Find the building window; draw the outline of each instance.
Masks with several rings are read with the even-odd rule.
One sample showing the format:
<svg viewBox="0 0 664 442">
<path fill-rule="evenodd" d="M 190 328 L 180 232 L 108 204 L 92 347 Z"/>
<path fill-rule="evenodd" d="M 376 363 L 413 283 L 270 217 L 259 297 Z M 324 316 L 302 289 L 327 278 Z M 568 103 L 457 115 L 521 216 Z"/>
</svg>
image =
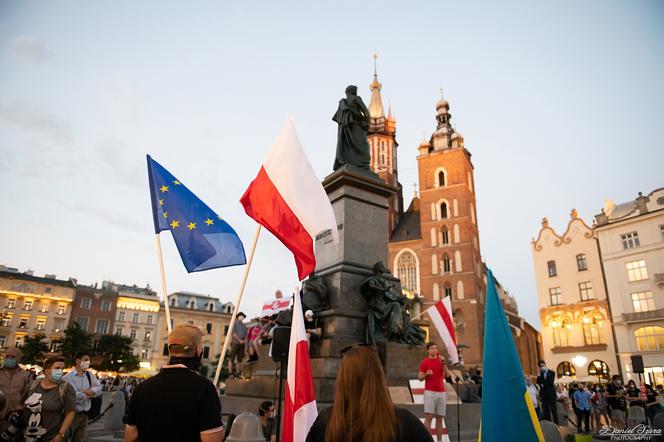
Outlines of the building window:
<svg viewBox="0 0 664 442">
<path fill-rule="evenodd" d="M 606 380 L 610 379 L 610 370 L 607 364 L 600 360 L 592 360 L 588 365 L 588 375 L 593 376 L 598 376 Z"/>
<path fill-rule="evenodd" d="M 116 336 L 122 336 L 123 332 L 123 329 L 121 328 L 116 328 Z"/>
<path fill-rule="evenodd" d="M 136 335 L 137 333 L 136 329 L 132 329 L 130 332 L 130 337 L 132 340 L 132 341 L 136 339 Z"/>
<path fill-rule="evenodd" d="M 584 254 L 580 254 L 576 256 L 577 264 L 578 271 L 584 271 L 588 269 L 587 264 L 586 255 Z"/>
<path fill-rule="evenodd" d="M 404 251 L 399 257 L 396 264 L 398 278 L 401 280 L 402 288 L 403 290 L 407 290 L 414 293 L 417 291 L 417 261 L 415 255 L 408 251 Z"/>
<path fill-rule="evenodd" d="M 52 287 L 45 287 L 44 292 L 46 294 L 51 294 L 53 290 L 52 291 Z"/>
<path fill-rule="evenodd" d="M 45 313 L 49 312 L 50 308 L 50 303 L 42 303 L 39 311 L 43 313 Z"/>
<path fill-rule="evenodd" d="M 628 280 L 631 282 L 639 281 L 648 279 L 647 270 L 645 260 L 638 260 L 634 261 L 626 262 L 626 268 L 628 276 Z"/>
<path fill-rule="evenodd" d="M 0 348 L 4 348 L 6 345 L 6 336 L 0 336 Z"/>
<path fill-rule="evenodd" d="M 448 245 L 449 243 L 449 232 L 447 228 L 448 227 L 443 227 L 442 230 L 442 244 L 444 245 Z"/>
<path fill-rule="evenodd" d="M 133 315 L 132 322 L 134 323 L 138 323 L 139 321 L 139 313 L 134 313 Z"/>
<path fill-rule="evenodd" d="M 83 330 L 87 330 L 88 318 L 86 317 L 78 317 L 76 318 L 76 322 Z"/>
<path fill-rule="evenodd" d="M 149 325 L 151 325 L 153 322 L 153 315 L 149 315 L 148 314 L 146 323 Z"/>
<path fill-rule="evenodd" d="M 169 352 L 168 345 L 167 343 L 164 343 L 162 353 L 163 356 L 169 356 Z"/>
<path fill-rule="evenodd" d="M 56 313 L 59 315 L 64 315 L 66 311 L 66 305 L 62 304 L 59 304 Z"/>
<path fill-rule="evenodd" d="M 91 307 L 91 298 L 85 297 L 86 298 L 82 298 L 81 301 L 80 307 L 83 309 L 89 310 Z"/>
<path fill-rule="evenodd" d="M 172 297 L 171 297 L 169 301 L 170 307 L 175 307 L 176 305 L 176 299 Z"/>
<path fill-rule="evenodd" d="M 225 337 L 228 333 L 229 329 L 229 325 L 225 325 L 224 328 L 224 335 Z"/>
<path fill-rule="evenodd" d="M 659 227 L 660 231 L 660 234 L 663 241 L 664 239 L 664 225 L 660 225 Z"/>
<path fill-rule="evenodd" d="M 23 329 L 28 327 L 29 317 L 21 317 L 19 320 L 18 328 L 22 328 Z"/>
<path fill-rule="evenodd" d="M 7 308 L 10 309 L 14 309 L 16 304 L 16 299 L 11 298 L 7 300 Z"/>
<path fill-rule="evenodd" d="M 580 295 L 581 302 L 582 301 L 587 301 L 593 299 L 594 297 L 592 285 L 593 284 L 589 281 L 585 281 L 587 282 L 582 282 L 578 284 Z"/>
<path fill-rule="evenodd" d="M 151 331 L 147 331 L 145 332 L 144 341 L 146 342 L 150 342 L 151 340 Z"/>
<path fill-rule="evenodd" d="M 439 171 L 438 174 L 438 185 L 439 187 L 443 187 L 446 186 L 446 177 L 444 171 Z"/>
<path fill-rule="evenodd" d="M 63 331 L 63 320 L 61 319 L 55 319 L 54 324 L 54 331 L 56 332 L 60 332 L 62 329 Z"/>
<path fill-rule="evenodd" d="M 208 346 L 204 346 L 203 351 L 203 359 L 209 359 L 210 349 L 210 347 Z"/>
<path fill-rule="evenodd" d="M 549 288 L 549 293 L 551 304 L 552 306 L 561 305 L 562 303 L 562 295 L 560 287 Z"/>
<path fill-rule="evenodd" d="M 188 302 L 188 308 L 191 309 L 195 309 L 196 305 L 195 301 L 194 299 L 190 299 Z"/>
<path fill-rule="evenodd" d="M 208 306 L 208 311 L 213 312 L 215 311 L 215 306 L 214 302 L 210 302 Z"/>
<path fill-rule="evenodd" d="M 576 372 L 575 367 L 571 363 L 567 361 L 562 361 L 557 367 L 556 373 L 558 378 L 565 376 L 575 376 Z"/>
<path fill-rule="evenodd" d="M 108 320 L 103 319 L 98 319 L 96 323 L 96 328 L 95 332 L 98 334 L 105 334 L 108 332 L 109 322 Z"/>
<path fill-rule="evenodd" d="M 14 345 L 19 348 L 23 346 L 24 342 L 25 335 L 17 335 L 15 338 L 15 343 Z"/>
<path fill-rule="evenodd" d="M 206 331 L 208 335 L 212 334 L 212 324 L 211 322 L 207 322 L 206 325 Z"/>
<path fill-rule="evenodd" d="M 639 351 L 649 351 L 664 350 L 664 327 L 652 326 L 651 326 L 638 329 L 634 332 L 637 343 L 637 347 Z"/>
<path fill-rule="evenodd" d="M 637 232 L 632 232 L 621 235 L 622 244 L 624 249 L 629 249 L 634 248 L 639 246 L 640 244 Z"/>
<path fill-rule="evenodd" d="M 45 330 L 46 319 L 42 318 L 38 318 L 36 322 L 36 329 L 39 330 Z"/>
<path fill-rule="evenodd" d="M 566 347 L 570 346 L 570 333 L 571 325 L 568 319 L 564 319 L 561 324 L 556 324 L 559 326 L 553 327 L 554 324 L 552 324 L 553 333 L 553 337 L 554 347 Z"/>
<path fill-rule="evenodd" d="M 447 253 L 446 252 L 443 256 L 443 272 L 445 273 L 449 273 L 451 270 L 451 264 L 450 259 Z"/>
<path fill-rule="evenodd" d="M 446 202 L 442 202 L 440 205 L 440 219 L 444 219 L 448 218 L 448 207 Z"/>
<path fill-rule="evenodd" d="M 0 320 L 0 326 L 5 327 L 11 327 L 12 317 L 11 315 L 8 315 L 3 317 Z"/>
<path fill-rule="evenodd" d="M 101 311 L 107 311 L 105 312 L 111 311 L 111 302 L 108 300 L 102 300 L 101 303 Z"/>
<path fill-rule="evenodd" d="M 149 351 L 147 349 L 143 349 L 141 352 L 141 361 L 147 361 L 148 359 L 148 355 Z"/>
<path fill-rule="evenodd" d="M 33 307 L 33 300 L 25 300 L 23 309 L 29 311 L 31 311 Z"/>
<path fill-rule="evenodd" d="M 553 260 L 547 262 L 548 273 L 549 277 L 553 277 L 557 276 L 557 273 L 556 262 Z"/>
<path fill-rule="evenodd" d="M 604 337 L 602 331 L 602 324 L 603 322 L 600 316 L 596 316 L 592 319 L 585 317 L 583 319 L 583 327 L 584 339 L 585 345 L 596 345 L 604 343 Z"/>
<path fill-rule="evenodd" d="M 449 296 L 451 300 L 452 294 L 452 289 L 449 283 L 445 283 L 444 290 L 444 296 L 447 297 Z"/>
<path fill-rule="evenodd" d="M 643 292 L 639 292 L 631 294 L 634 311 L 635 313 L 651 311 L 656 309 L 655 302 L 652 291 L 647 291 Z"/>
<path fill-rule="evenodd" d="M 126 313 L 124 311 L 120 311 L 119 314 L 118 320 L 121 321 L 125 321 L 125 319 Z"/>
</svg>

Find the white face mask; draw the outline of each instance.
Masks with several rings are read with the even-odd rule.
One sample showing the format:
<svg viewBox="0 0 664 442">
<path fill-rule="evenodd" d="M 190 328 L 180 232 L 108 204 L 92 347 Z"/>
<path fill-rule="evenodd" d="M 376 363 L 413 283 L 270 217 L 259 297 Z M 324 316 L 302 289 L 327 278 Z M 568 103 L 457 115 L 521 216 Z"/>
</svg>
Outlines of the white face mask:
<svg viewBox="0 0 664 442">
<path fill-rule="evenodd" d="M 80 367 L 84 370 L 88 369 L 90 366 L 90 361 L 83 361 L 80 363 Z"/>
</svg>

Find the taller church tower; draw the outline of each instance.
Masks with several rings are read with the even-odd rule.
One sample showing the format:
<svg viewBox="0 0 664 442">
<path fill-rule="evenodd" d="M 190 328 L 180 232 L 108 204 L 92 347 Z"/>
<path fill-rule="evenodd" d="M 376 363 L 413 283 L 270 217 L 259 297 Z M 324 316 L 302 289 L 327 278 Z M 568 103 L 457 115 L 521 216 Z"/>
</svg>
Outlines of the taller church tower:
<svg viewBox="0 0 664 442">
<path fill-rule="evenodd" d="M 396 122 L 392 115 L 391 104 L 386 118 L 381 95 L 382 84 L 378 81 L 376 66 L 377 55 L 374 55 L 374 71 L 373 80 L 370 86 L 371 96 L 369 107 L 370 119 L 370 126 L 367 132 L 368 141 L 371 152 L 371 158 L 370 169 L 388 184 L 398 188 L 397 194 L 389 200 L 388 221 L 388 234 L 391 235 L 399 221 L 399 217 L 403 209 L 402 187 L 398 180 L 397 159 Z"/>
<path fill-rule="evenodd" d="M 416 194 L 408 210 L 404 213 L 389 242 L 389 260 L 393 273 L 402 280 L 402 285 L 422 297 L 426 308 L 446 296 L 451 296 L 458 344 L 467 346 L 461 353 L 467 367 L 481 362 L 483 350 L 483 318 L 485 285 L 484 278 L 484 266 L 481 259 L 474 183 L 474 170 L 470 152 L 465 148 L 463 136 L 452 127 L 448 101 L 442 98 L 436 104 L 436 129 L 429 141 L 423 141 L 418 148 L 419 198 Z M 431 339 L 441 345 L 440 337 L 431 329 Z"/>
</svg>

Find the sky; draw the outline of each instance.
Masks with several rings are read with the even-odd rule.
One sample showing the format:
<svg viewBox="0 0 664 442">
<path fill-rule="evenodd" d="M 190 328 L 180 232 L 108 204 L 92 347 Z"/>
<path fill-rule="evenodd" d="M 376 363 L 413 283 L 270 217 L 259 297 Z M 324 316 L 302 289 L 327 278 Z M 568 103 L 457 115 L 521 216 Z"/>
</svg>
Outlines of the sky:
<svg viewBox="0 0 664 442">
<path fill-rule="evenodd" d="M 545 215 L 560 233 L 566 226 L 572 207 L 590 224 L 607 198 L 620 203 L 664 185 L 664 148 L 660 134 L 664 99 L 664 5 L 661 1 L 461 2 L 320 2 L 116 1 L 112 2 L 0 0 L 0 264 L 91 284 L 106 280 L 161 289 L 144 156 L 149 153 L 234 227 L 249 249 L 256 226 L 238 203 L 288 115 L 292 115 L 306 153 L 320 180 L 332 172 L 337 126 L 330 120 L 347 84 L 358 84 L 360 95 L 369 103 L 374 53 L 380 54 L 377 63 L 384 104 L 391 102 L 396 119 L 400 178 L 408 205 L 417 179 L 417 145 L 435 130 L 435 104 L 442 88 L 456 128 L 463 134 L 474 164 L 481 254 L 498 279 L 517 298 L 520 314 L 539 327 L 530 242 Z M 291 293 L 299 282 L 291 253 L 265 230 L 259 240 L 241 307 L 251 317 L 276 289 Z M 168 291 L 188 290 L 235 302 L 244 267 L 237 267 L 187 274 L 168 232 L 162 235 Z"/>
</svg>

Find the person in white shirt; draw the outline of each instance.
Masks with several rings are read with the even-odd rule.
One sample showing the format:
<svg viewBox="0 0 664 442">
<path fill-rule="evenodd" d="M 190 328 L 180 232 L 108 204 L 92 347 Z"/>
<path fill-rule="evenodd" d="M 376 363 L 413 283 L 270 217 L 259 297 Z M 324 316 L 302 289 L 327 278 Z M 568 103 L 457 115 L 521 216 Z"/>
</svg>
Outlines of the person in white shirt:
<svg viewBox="0 0 664 442">
<path fill-rule="evenodd" d="M 91 398 L 101 396 L 101 385 L 97 377 L 87 371 L 90 366 L 90 357 L 86 352 L 81 352 L 75 355 L 75 369 L 66 374 L 63 379 L 74 387 L 76 394 L 76 413 L 71 427 L 72 435 L 71 441 L 76 442 L 82 442 L 86 440 L 85 435 L 88 424 L 88 412 L 91 407 Z"/>
<path fill-rule="evenodd" d="M 540 408 L 539 391 L 538 386 L 532 383 L 532 377 L 528 375 L 524 375 L 525 379 L 527 390 L 529 394 L 537 415 L 539 419 L 540 412 Z"/>
</svg>

